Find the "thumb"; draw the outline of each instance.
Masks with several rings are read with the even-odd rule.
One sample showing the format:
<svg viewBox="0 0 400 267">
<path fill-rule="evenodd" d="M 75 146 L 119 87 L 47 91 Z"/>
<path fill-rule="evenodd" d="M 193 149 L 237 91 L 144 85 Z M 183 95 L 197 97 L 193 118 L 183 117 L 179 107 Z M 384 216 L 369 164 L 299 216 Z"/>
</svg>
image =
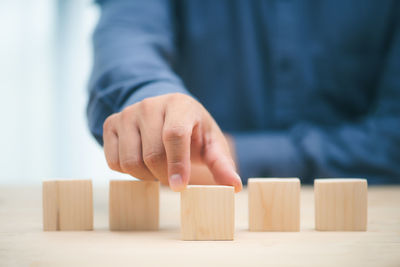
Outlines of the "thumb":
<svg viewBox="0 0 400 267">
<path fill-rule="evenodd" d="M 232 158 L 229 153 L 222 149 L 221 144 L 216 140 L 211 141 L 207 143 L 209 144 L 205 147 L 204 155 L 204 159 L 206 164 L 213 175 L 216 183 L 223 185 L 234 186 L 236 192 L 240 192 L 242 189 L 242 183 L 240 177 L 236 172 L 234 162 Z"/>
</svg>

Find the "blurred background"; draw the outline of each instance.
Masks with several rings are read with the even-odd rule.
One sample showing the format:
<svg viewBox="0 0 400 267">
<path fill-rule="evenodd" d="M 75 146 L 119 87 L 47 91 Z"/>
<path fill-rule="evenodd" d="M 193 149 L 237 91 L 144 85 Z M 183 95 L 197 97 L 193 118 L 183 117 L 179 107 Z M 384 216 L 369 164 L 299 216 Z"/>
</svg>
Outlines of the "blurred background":
<svg viewBox="0 0 400 267">
<path fill-rule="evenodd" d="M 0 117 L 1 121 L 0 142 L 0 184 L 39 184 L 43 179 L 66 178 L 91 178 L 95 184 L 106 184 L 110 178 L 122 177 L 121 175 L 109 170 L 105 161 L 102 150 L 89 133 L 86 120 L 87 83 L 92 62 L 91 35 L 99 15 L 99 11 L 93 0 L 1 0 L 0 5 Z"/>
</svg>

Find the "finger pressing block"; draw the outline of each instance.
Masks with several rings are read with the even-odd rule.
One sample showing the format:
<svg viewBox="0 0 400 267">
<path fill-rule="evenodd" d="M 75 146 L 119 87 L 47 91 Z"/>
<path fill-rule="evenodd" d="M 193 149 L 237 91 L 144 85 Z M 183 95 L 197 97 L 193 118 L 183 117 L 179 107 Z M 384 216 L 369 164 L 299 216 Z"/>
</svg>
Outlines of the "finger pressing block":
<svg viewBox="0 0 400 267">
<path fill-rule="evenodd" d="M 93 230 L 93 205 L 92 182 L 89 180 L 55 180 L 53 181 L 44 181 L 42 186 L 43 194 L 43 228 L 45 231 L 68 230 Z"/>
<path fill-rule="evenodd" d="M 109 202 L 109 226 L 111 230 L 157 230 L 159 227 L 159 181 L 142 181 L 115 180 L 110 181 Z"/>
<path fill-rule="evenodd" d="M 327 231 L 366 231 L 367 227 L 367 181 L 364 179 L 315 179 L 314 183 L 315 205 L 315 220 L 316 230 Z"/>
<path fill-rule="evenodd" d="M 234 187 L 230 186 L 210 186 L 190 185 L 181 194 L 181 234 L 183 240 L 234 240 Z"/>
<path fill-rule="evenodd" d="M 300 231 L 300 180 L 297 178 L 249 178 L 248 183 L 249 211 L 249 231 Z"/>
</svg>

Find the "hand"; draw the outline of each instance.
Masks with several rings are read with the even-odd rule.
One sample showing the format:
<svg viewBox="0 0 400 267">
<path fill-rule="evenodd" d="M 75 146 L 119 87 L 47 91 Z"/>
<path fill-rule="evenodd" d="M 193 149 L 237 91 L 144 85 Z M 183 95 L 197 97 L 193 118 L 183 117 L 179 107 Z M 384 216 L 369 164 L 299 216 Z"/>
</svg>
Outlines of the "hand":
<svg viewBox="0 0 400 267">
<path fill-rule="evenodd" d="M 125 108 L 122 112 L 111 115 L 106 120 L 103 127 L 104 150 L 107 162 L 111 169 L 128 174 L 143 180 L 158 180 L 164 184 L 169 184 L 172 190 L 177 191 L 183 190 L 189 182 L 192 162 L 196 164 L 205 164 L 209 169 L 217 184 L 234 186 L 237 193 L 243 188 L 240 178 L 236 172 L 235 165 L 226 139 L 215 121 L 203 106 L 193 98 L 183 94 L 175 93 L 145 99 L 140 102 Z"/>
<path fill-rule="evenodd" d="M 202 163 L 200 164 L 193 164 L 192 162 L 191 167 L 191 171 L 189 184 L 198 185 L 216 185 L 216 182 L 212 174 L 206 165 Z M 224 134 L 228 144 L 230 152 L 236 164 L 236 158 L 235 156 L 236 154 L 234 141 L 232 137 L 226 134 Z"/>
</svg>

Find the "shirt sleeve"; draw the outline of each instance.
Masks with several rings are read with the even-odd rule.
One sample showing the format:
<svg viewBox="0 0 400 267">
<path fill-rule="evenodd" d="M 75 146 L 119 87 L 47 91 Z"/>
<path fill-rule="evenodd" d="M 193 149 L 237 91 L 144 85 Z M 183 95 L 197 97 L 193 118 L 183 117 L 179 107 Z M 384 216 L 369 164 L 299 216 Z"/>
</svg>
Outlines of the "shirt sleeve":
<svg viewBox="0 0 400 267">
<path fill-rule="evenodd" d="M 102 145 L 102 126 L 106 118 L 113 113 L 121 111 L 125 107 L 149 97 L 178 92 L 190 95 L 183 85 L 178 76 L 174 73 L 173 68 L 175 54 L 174 33 L 174 25 L 170 2 L 166 0 L 134 0 L 130 1 L 124 0 L 104 0 L 99 2 L 101 9 L 100 19 L 93 35 L 94 57 L 94 64 L 89 85 L 89 98 L 87 113 L 90 130 L 98 142 Z"/>
<path fill-rule="evenodd" d="M 301 122 L 296 125 L 286 132 L 246 133 L 232 134 L 236 145 L 239 171 L 245 183 L 249 177 L 286 177 L 291 176 L 300 177 L 307 182 L 311 182 L 313 178 L 322 177 L 367 177 L 370 184 L 399 183 L 400 179 L 400 25 L 398 16 L 391 31 L 387 52 L 379 82 L 377 87 L 375 100 L 370 113 L 356 121 L 346 122 L 337 126 L 325 127 Z"/>
</svg>

